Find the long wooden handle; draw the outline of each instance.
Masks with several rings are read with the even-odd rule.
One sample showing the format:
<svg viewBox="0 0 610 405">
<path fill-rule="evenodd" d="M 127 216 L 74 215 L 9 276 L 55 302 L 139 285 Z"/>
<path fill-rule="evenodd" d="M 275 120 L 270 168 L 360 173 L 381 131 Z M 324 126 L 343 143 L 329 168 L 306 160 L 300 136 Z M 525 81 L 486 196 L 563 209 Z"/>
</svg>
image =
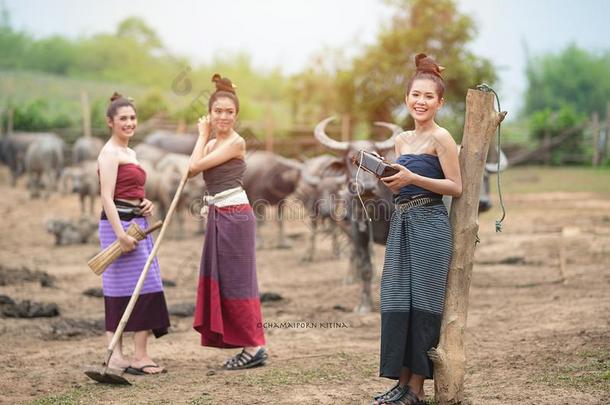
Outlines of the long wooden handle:
<svg viewBox="0 0 610 405">
<path fill-rule="evenodd" d="M 159 248 L 164 235 L 178 202 L 183 189 L 188 179 L 188 166 L 181 179 L 180 183 L 164 220 L 162 223 L 161 230 L 155 242 L 152 250 L 149 255 L 132 295 L 115 332 L 112 340 L 108 347 L 107 355 L 105 364 L 108 365 L 113 352 L 114 348 L 121 337 L 140 293 L 150 267 L 154 259 Z"/>
<path fill-rule="evenodd" d="M 163 221 L 159 220 L 151 226 L 146 229 L 144 233 L 147 235 L 153 232 L 162 227 L 163 223 Z"/>
</svg>

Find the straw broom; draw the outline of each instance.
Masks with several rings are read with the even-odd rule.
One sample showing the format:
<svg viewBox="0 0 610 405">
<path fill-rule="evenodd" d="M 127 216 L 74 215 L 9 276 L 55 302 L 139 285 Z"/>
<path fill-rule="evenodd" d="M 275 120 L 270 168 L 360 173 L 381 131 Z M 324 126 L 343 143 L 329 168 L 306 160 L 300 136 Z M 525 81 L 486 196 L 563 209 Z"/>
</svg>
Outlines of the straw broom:
<svg viewBox="0 0 610 405">
<path fill-rule="evenodd" d="M 110 245 L 90 259 L 87 264 L 96 275 L 101 275 L 106 270 L 108 266 L 124 253 L 121 248 L 118 239 Z M 144 231 L 137 223 L 133 222 L 130 224 L 126 232 L 129 235 L 140 241 L 146 238 L 147 235 L 162 227 L 163 223 L 162 221 L 158 221 Z"/>
</svg>

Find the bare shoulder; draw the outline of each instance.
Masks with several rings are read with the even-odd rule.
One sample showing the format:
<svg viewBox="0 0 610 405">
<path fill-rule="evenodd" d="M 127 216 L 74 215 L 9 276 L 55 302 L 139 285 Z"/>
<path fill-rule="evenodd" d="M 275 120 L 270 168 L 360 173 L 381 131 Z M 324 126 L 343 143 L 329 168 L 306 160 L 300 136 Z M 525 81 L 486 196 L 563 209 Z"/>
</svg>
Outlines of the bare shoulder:
<svg viewBox="0 0 610 405">
<path fill-rule="evenodd" d="M 400 148 L 403 145 L 407 145 L 411 144 L 415 141 L 416 137 L 415 131 L 413 130 L 408 130 L 410 131 L 405 131 L 400 133 L 396 136 L 395 141 L 396 148 Z"/>
<path fill-rule="evenodd" d="M 443 154 L 442 151 L 447 150 L 453 150 L 457 151 L 457 145 L 454 139 L 449 131 L 443 127 L 439 127 L 437 131 L 435 131 L 432 135 L 436 145 L 437 145 L 437 153 L 439 156 Z"/>
<path fill-rule="evenodd" d="M 110 163 L 116 161 L 118 161 L 118 152 L 110 143 L 106 143 L 102 148 L 98 156 L 98 164 L 106 163 Z"/>
<path fill-rule="evenodd" d="M 216 143 L 216 139 L 214 138 L 206 143 L 204 147 L 204 153 L 206 153 L 210 151 Z"/>
<path fill-rule="evenodd" d="M 433 139 L 438 143 L 445 145 L 452 144 L 456 144 L 454 139 L 450 132 L 446 129 L 442 127 L 439 127 L 432 135 Z"/>
<path fill-rule="evenodd" d="M 232 143 L 235 145 L 244 146 L 246 145 L 246 141 L 245 140 L 239 133 L 235 132 L 235 138 Z"/>
<path fill-rule="evenodd" d="M 415 135 L 415 131 L 413 130 L 407 130 L 409 131 L 404 131 L 398 134 L 396 138 L 396 141 L 399 142 L 409 142 L 413 139 Z"/>
<path fill-rule="evenodd" d="M 450 132 L 446 129 L 442 127 L 439 127 L 432 135 L 436 141 L 446 141 L 451 140 L 455 142 Z"/>
</svg>

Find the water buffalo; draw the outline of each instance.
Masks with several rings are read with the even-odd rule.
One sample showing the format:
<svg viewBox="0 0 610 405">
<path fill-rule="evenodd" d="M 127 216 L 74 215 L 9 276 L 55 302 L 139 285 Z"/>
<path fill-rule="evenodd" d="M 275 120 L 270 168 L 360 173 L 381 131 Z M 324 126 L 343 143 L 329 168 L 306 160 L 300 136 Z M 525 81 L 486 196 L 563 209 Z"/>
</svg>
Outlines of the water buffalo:
<svg viewBox="0 0 610 405">
<path fill-rule="evenodd" d="M 50 192 L 56 190 L 57 180 L 59 179 L 64 162 L 64 153 L 65 143 L 59 137 L 49 136 L 42 136 L 28 145 L 25 155 L 25 167 L 28 174 L 28 187 L 32 198 L 36 198 L 40 196 L 42 190 L 45 198 L 48 198 Z"/>
<path fill-rule="evenodd" d="M 103 146 L 103 142 L 100 138 L 90 137 L 85 136 L 77 139 L 73 146 L 72 153 L 72 164 L 77 165 L 84 161 L 92 160 L 96 160 Z"/>
<path fill-rule="evenodd" d="M 262 239 L 258 228 L 262 225 L 267 207 L 277 206 L 277 214 L 276 218 L 279 227 L 278 248 L 286 248 L 290 246 L 285 236 L 283 222 L 283 212 L 287 197 L 294 192 L 297 186 L 303 166 L 301 162 L 283 157 L 266 151 L 254 151 L 247 154 L 246 161 L 247 167 L 244 175 L 243 186 L 253 207 L 257 220 L 257 246 L 262 246 Z"/>
<path fill-rule="evenodd" d="M 324 224 L 332 239 L 332 248 L 335 258 L 340 256 L 339 236 L 342 222 L 338 221 L 341 216 L 341 192 L 345 189 L 346 177 L 343 171 L 343 160 L 330 155 L 321 155 L 309 159 L 304 162 L 300 180 L 295 195 L 297 199 L 301 201 L 309 217 L 310 233 L 309 247 L 301 260 L 309 262 L 314 260 L 317 236 L 321 229 Z"/>
<path fill-rule="evenodd" d="M 55 244 L 59 246 L 63 245 L 80 244 L 84 244 L 95 239 L 98 227 L 96 222 L 85 217 L 81 217 L 79 220 L 55 219 L 51 219 L 46 222 L 46 226 L 47 232 L 53 234 L 55 237 Z"/>
<path fill-rule="evenodd" d="M 52 133 L 15 132 L 3 136 L 0 145 L 0 154 L 3 163 L 4 163 L 9 167 L 11 174 L 11 185 L 14 187 L 18 178 L 25 172 L 25 157 L 28 146 L 33 142 L 43 137 L 51 137 L 60 139 L 56 134 Z"/>
<path fill-rule="evenodd" d="M 373 274 L 371 259 L 372 249 L 371 242 L 385 244 L 387 237 L 392 207 L 392 194 L 390 190 L 379 182 L 374 176 L 356 167 L 353 162 L 353 158 L 362 150 L 376 152 L 392 161 L 394 157 L 394 141 L 396 136 L 402 132 L 402 128 L 393 124 L 378 122 L 374 124 L 387 127 L 392 130 L 392 137 L 383 141 L 374 141 L 360 140 L 348 142 L 342 142 L 331 139 L 325 132 L 325 127 L 334 118 L 330 117 L 322 121 L 315 127 L 314 136 L 322 145 L 341 154 L 340 166 L 347 180 L 347 187 L 341 190 L 340 194 L 345 203 L 345 214 L 340 221 L 345 222 L 343 226 L 347 228 L 351 240 L 350 249 L 350 269 L 362 283 L 362 289 L 360 301 L 355 310 L 362 313 L 370 312 L 372 308 L 371 285 Z"/>
<path fill-rule="evenodd" d="M 350 269 L 363 284 L 360 303 L 355 310 L 359 312 L 368 312 L 372 309 L 371 290 L 371 284 L 373 272 L 371 262 L 372 242 L 382 244 L 386 243 L 393 204 L 392 192 L 373 176 L 366 172 L 360 170 L 353 164 L 352 159 L 360 150 L 378 153 L 390 161 L 395 161 L 394 139 L 403 129 L 392 124 L 378 123 L 392 129 L 394 133 L 390 139 L 380 142 L 363 141 L 341 142 L 331 139 L 325 132 L 325 127 L 333 118 L 327 118 L 319 123 L 314 130 L 314 135 L 320 143 L 330 149 L 342 153 L 340 166 L 336 161 L 331 163 L 337 167 L 341 167 L 346 176 L 348 186 L 334 191 L 342 196 L 346 206 L 345 215 L 340 221 L 347 222 L 351 239 Z M 484 187 L 481 188 L 480 211 L 484 211 L 492 207 L 488 195 L 489 188 L 487 171 L 484 180 Z M 500 153 L 500 169 L 505 168 L 507 160 L 503 153 Z M 497 171 L 497 165 L 487 163 L 486 168 L 489 172 Z"/>
<path fill-rule="evenodd" d="M 71 192 L 78 194 L 80 202 L 81 214 L 85 215 L 86 211 L 85 199 L 89 198 L 89 214 L 94 215 L 95 202 L 100 194 L 100 188 L 99 179 L 97 171 L 97 161 L 93 160 L 84 161 L 77 165 L 68 167 L 62 171 L 61 180 L 64 192 L 68 192 L 68 184 L 71 184 Z"/>
<path fill-rule="evenodd" d="M 166 131 L 158 131 L 150 134 L 144 138 L 143 143 L 145 144 L 154 146 L 168 152 L 187 155 L 191 155 L 196 142 L 198 138 L 198 135 L 192 134 L 178 134 Z"/>
<path fill-rule="evenodd" d="M 157 179 L 157 188 L 154 194 L 158 203 L 158 210 L 160 217 L 164 218 L 168 211 L 175 194 L 177 190 L 182 176 L 184 172 L 188 168 L 189 160 L 189 156 L 173 153 L 168 153 L 156 164 Z M 188 181 L 183 189 L 174 214 L 175 215 L 178 228 L 178 237 L 184 236 L 184 217 L 186 213 L 192 214 L 197 217 L 198 213 L 197 207 L 201 207 L 201 199 L 205 191 L 205 185 L 202 176 L 196 176 Z"/>
<path fill-rule="evenodd" d="M 155 146 L 144 143 L 140 143 L 133 148 L 139 161 L 149 161 L 154 167 L 168 152 L 156 146 Z"/>
</svg>

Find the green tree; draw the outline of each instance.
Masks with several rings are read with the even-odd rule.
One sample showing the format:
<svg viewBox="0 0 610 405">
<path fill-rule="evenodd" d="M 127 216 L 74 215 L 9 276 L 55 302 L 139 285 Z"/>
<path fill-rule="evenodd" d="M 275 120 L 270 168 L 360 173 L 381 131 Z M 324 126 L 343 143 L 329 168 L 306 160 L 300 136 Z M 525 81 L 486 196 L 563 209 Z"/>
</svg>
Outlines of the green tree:
<svg viewBox="0 0 610 405">
<path fill-rule="evenodd" d="M 138 119 L 141 123 L 160 113 L 168 113 L 168 106 L 162 95 L 158 91 L 153 91 L 144 96 L 140 101 L 136 101 L 136 105 L 138 114 Z"/>
<path fill-rule="evenodd" d="M 532 137 L 542 144 L 547 136 L 551 141 L 567 131 L 573 131 L 569 138 L 564 141 L 550 152 L 550 163 L 553 165 L 559 165 L 567 163 L 582 163 L 585 159 L 589 162 L 590 152 L 590 147 L 585 141 L 584 132 L 582 129 L 574 131 L 575 127 L 581 126 L 587 119 L 586 115 L 578 112 L 570 105 L 564 105 L 557 110 L 547 108 L 533 112 L 529 118 L 530 132 Z"/>
<path fill-rule="evenodd" d="M 13 69 L 21 68 L 23 65 L 23 60 L 32 42 L 32 40 L 30 36 L 24 33 L 13 30 L 11 26 L 9 11 L 4 6 L 0 5 L 0 68 Z"/>
<path fill-rule="evenodd" d="M 12 106 L 14 113 L 14 130 L 37 131 L 53 129 L 68 128 L 76 124 L 72 113 L 73 109 L 68 103 L 55 101 L 51 104 L 47 99 L 39 98 Z"/>
<path fill-rule="evenodd" d="M 354 105 L 363 118 L 370 122 L 378 120 L 393 121 L 405 117 L 404 103 L 405 87 L 414 70 L 414 58 L 417 53 L 423 52 L 433 57 L 447 69 L 443 73 L 446 86 L 445 98 L 446 102 L 445 113 L 457 117 L 457 128 L 449 128 L 460 132 L 465 108 L 465 96 L 468 89 L 482 82 L 493 84 L 497 77 L 490 61 L 475 55 L 467 47 L 476 35 L 476 28 L 472 18 L 459 12 L 455 0 L 396 0 L 389 2 L 395 7 L 396 12 L 389 25 L 383 28 L 375 43 L 367 48 L 365 52 L 355 60 L 353 65 L 354 95 Z"/>
<path fill-rule="evenodd" d="M 546 109 L 558 110 L 565 106 L 569 106 L 576 112 L 588 115 L 597 110 L 603 117 L 606 110 L 606 104 L 610 99 L 610 51 L 598 55 L 586 51 L 573 44 L 557 54 L 547 54 L 532 58 L 528 58 L 526 72 L 528 86 L 525 96 L 525 111 L 527 115 Z"/>
<path fill-rule="evenodd" d="M 68 40 L 59 36 L 46 38 L 33 42 L 24 58 L 24 67 L 33 70 L 40 70 L 50 73 L 62 75 L 66 75 L 75 64 L 78 56 L 74 44 Z"/>
<path fill-rule="evenodd" d="M 141 46 L 142 46 L 149 50 L 163 49 L 163 45 L 161 41 L 154 30 L 145 23 L 145 21 L 137 17 L 129 17 L 121 22 L 118 26 L 116 36 L 119 38 L 129 38 Z"/>
</svg>

